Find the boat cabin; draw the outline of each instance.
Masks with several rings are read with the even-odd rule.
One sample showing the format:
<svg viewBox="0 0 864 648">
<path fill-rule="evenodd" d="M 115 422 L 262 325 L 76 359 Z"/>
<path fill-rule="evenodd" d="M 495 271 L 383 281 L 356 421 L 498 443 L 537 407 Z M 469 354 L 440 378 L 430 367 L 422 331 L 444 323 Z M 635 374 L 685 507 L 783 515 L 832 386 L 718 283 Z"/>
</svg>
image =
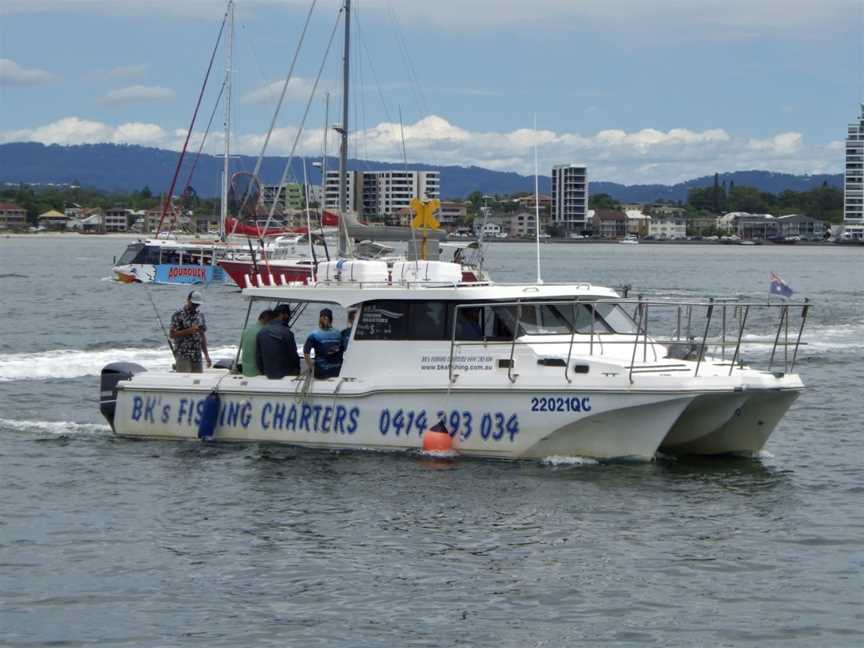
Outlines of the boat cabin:
<svg viewBox="0 0 864 648">
<path fill-rule="evenodd" d="M 426 375 L 439 385 L 444 382 L 483 381 L 483 376 L 504 372 L 512 381 L 530 365 L 532 374 L 553 366 L 557 372 L 573 372 L 572 359 L 581 356 L 629 358 L 639 326 L 621 304 L 615 291 L 586 284 L 552 285 L 461 284 L 459 265 L 433 261 L 415 270 L 408 281 L 400 279 L 405 270 L 380 268 L 380 278 L 367 260 L 356 274 L 345 264 L 340 278 L 309 285 L 248 287 L 243 292 L 248 299 L 290 303 L 302 309 L 309 304 L 334 305 L 357 311 L 342 365 L 341 377 L 370 376 L 370 372 L 388 374 L 398 382 Z M 662 358 L 666 351 L 648 341 L 651 358 Z M 441 273 L 452 275 L 450 282 L 434 281 Z M 350 280 L 352 274 L 369 276 L 369 281 Z M 302 331 L 294 331 L 299 343 L 303 338 Z M 577 371 L 586 372 L 584 362 Z M 325 275 L 320 264 L 319 277 Z M 431 280 L 421 280 L 425 273 Z"/>
</svg>

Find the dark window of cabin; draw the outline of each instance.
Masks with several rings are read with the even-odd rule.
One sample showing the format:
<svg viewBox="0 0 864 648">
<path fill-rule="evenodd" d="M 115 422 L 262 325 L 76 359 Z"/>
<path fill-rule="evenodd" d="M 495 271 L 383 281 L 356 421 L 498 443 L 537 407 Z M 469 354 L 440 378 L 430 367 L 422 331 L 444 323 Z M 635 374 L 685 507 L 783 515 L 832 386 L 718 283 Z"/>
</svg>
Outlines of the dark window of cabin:
<svg viewBox="0 0 864 648">
<path fill-rule="evenodd" d="M 407 336 L 409 312 L 409 302 L 401 301 L 379 301 L 364 304 L 361 311 L 354 338 L 356 340 L 404 340 Z"/>
<path fill-rule="evenodd" d="M 447 302 L 435 301 L 392 301 L 370 302 L 363 305 L 355 334 L 355 340 L 436 340 L 449 339 L 447 324 Z"/>
<path fill-rule="evenodd" d="M 410 302 L 409 309 L 409 330 L 407 339 L 418 340 L 434 340 L 449 339 L 447 324 L 447 310 L 445 302 L 437 301 L 425 301 L 421 302 Z"/>
<path fill-rule="evenodd" d="M 130 244 L 125 251 L 117 263 L 117 265 L 126 265 L 134 263 L 142 263 L 143 261 L 138 258 L 144 247 L 144 245 L 140 243 Z"/>
<path fill-rule="evenodd" d="M 144 257 L 142 261 L 139 262 L 152 265 L 158 265 L 160 262 L 160 252 L 159 248 L 155 247 L 146 247 Z"/>
</svg>

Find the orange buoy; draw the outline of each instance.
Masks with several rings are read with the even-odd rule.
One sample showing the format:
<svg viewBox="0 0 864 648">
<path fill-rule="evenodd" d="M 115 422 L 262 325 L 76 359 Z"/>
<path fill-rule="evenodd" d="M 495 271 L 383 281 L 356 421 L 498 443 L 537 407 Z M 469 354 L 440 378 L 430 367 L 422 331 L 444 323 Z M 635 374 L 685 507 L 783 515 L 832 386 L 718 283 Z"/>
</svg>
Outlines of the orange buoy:
<svg viewBox="0 0 864 648">
<path fill-rule="evenodd" d="M 422 438 L 422 450 L 426 452 L 443 453 L 452 451 L 452 438 L 443 424 L 440 422 L 424 432 Z"/>
</svg>

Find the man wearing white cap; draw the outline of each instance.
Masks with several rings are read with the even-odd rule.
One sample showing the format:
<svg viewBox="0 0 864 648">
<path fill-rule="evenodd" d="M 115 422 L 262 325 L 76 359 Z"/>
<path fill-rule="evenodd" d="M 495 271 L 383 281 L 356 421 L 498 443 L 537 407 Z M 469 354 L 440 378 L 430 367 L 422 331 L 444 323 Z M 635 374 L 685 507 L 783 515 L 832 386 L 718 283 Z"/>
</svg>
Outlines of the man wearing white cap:
<svg viewBox="0 0 864 648">
<path fill-rule="evenodd" d="M 199 308 L 204 302 L 202 294 L 198 291 L 191 291 L 188 296 L 184 306 L 172 315 L 170 330 L 170 337 L 174 340 L 175 366 L 175 371 L 187 373 L 203 373 L 202 353 L 208 367 L 212 366 L 208 351 L 206 337 L 206 324 L 205 319 Z"/>
</svg>

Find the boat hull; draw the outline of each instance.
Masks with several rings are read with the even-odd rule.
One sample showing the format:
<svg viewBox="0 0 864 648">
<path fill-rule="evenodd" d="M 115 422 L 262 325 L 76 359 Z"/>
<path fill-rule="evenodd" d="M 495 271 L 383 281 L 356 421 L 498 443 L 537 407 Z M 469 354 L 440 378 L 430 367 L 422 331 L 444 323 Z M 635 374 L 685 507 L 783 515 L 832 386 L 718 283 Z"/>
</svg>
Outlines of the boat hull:
<svg viewBox="0 0 864 648">
<path fill-rule="evenodd" d="M 424 431 L 442 419 L 453 439 L 453 449 L 462 455 L 514 459 L 565 455 L 607 460 L 651 460 L 667 433 L 696 395 L 675 393 L 561 391 L 557 392 L 469 390 L 388 390 L 364 392 L 341 380 L 315 381 L 313 390 L 304 401 L 296 396 L 300 381 L 289 379 L 275 381 L 228 376 L 220 388 L 220 410 L 214 437 L 216 441 L 289 443 L 302 446 L 383 450 L 420 450 Z M 178 374 L 161 384 L 173 382 L 177 387 L 166 389 L 153 385 L 151 373 L 146 384 L 136 387 L 135 380 L 120 384 L 112 427 L 122 437 L 196 440 L 204 400 L 218 379 Z M 246 383 L 241 392 L 229 385 L 238 380 Z"/>
<path fill-rule="evenodd" d="M 283 285 L 298 283 L 309 283 L 312 271 L 310 264 L 289 264 L 272 262 L 268 263 L 260 262 L 254 265 L 251 261 L 239 260 L 223 260 L 219 262 L 221 268 L 237 286 L 243 288 L 251 286 L 257 287 Z"/>
<path fill-rule="evenodd" d="M 113 267 L 114 279 L 122 283 L 150 283 L 170 285 L 190 285 L 217 282 L 224 282 L 226 278 L 225 272 L 217 266 L 210 265 L 190 264 L 130 264 Z"/>
<path fill-rule="evenodd" d="M 698 399 L 691 406 L 693 412 L 686 412 L 672 428 L 660 447 L 661 452 L 685 455 L 754 455 L 760 452 L 779 422 L 800 394 L 799 390 L 765 390 L 733 394 L 700 403 Z"/>
</svg>

